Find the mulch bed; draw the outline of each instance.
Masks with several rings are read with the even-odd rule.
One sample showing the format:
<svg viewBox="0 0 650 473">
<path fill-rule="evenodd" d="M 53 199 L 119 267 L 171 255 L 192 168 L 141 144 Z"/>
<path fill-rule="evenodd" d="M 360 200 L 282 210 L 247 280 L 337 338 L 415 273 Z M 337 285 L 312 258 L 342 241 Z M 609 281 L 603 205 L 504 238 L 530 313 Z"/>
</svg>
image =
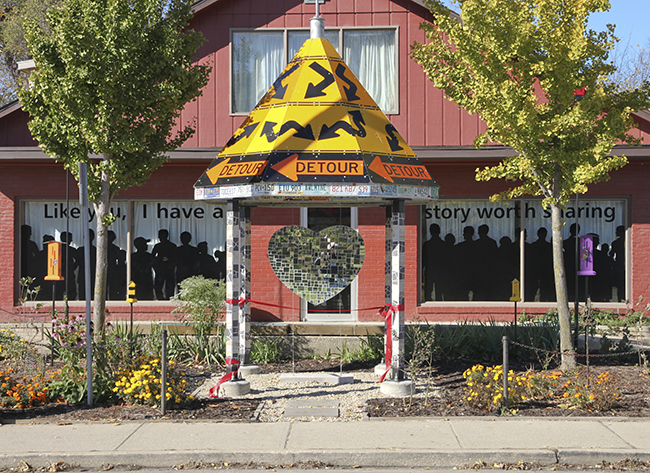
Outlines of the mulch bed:
<svg viewBox="0 0 650 473">
<path fill-rule="evenodd" d="M 92 408 L 62 404 L 53 404 L 27 409 L 0 409 L 0 422 L 29 419 L 36 421 L 64 423 L 68 422 L 91 421 L 113 422 L 151 420 L 193 420 L 238 421 L 251 422 L 261 401 L 245 399 L 211 399 L 207 400 L 196 400 L 186 407 L 169 409 L 163 417 L 159 409 L 136 405 L 96 406 Z M 501 415 L 500 410 L 488 411 L 471 408 L 461 400 L 465 394 L 465 383 L 462 374 L 469 364 L 447 362 L 434 367 L 431 378 L 438 392 L 427 398 L 380 398 L 368 400 L 367 412 L 370 417 L 475 416 L 488 416 Z M 594 412 L 586 410 L 563 408 L 556 402 L 522 404 L 508 415 L 556 417 L 598 416 L 635 417 L 650 417 L 650 369 L 632 365 L 615 365 L 611 366 L 592 366 L 589 373 L 594 377 L 606 370 L 615 380 L 621 401 L 618 406 L 608 412 Z M 308 359 L 261 365 L 262 372 L 290 372 L 329 371 L 338 372 L 341 368 L 338 360 Z M 221 369 L 208 367 L 186 366 L 184 370 L 189 383 L 189 393 Z M 366 371 L 372 370 L 374 363 L 350 363 L 343 365 L 343 372 Z"/>
<path fill-rule="evenodd" d="M 627 365 L 591 366 L 588 374 L 594 379 L 602 372 L 608 372 L 615 381 L 616 392 L 620 394 L 620 404 L 607 412 L 597 412 L 584 409 L 563 408 L 560 401 L 554 400 L 532 402 L 516 405 L 507 415 L 546 417 L 650 417 L 650 368 Z M 439 417 L 462 416 L 502 416 L 500 406 L 490 411 L 470 407 L 463 400 L 466 384 L 462 374 L 469 365 L 458 363 L 439 366 L 433 376 L 433 384 L 440 389 L 438 396 L 432 396 L 427 399 L 415 398 L 372 399 L 368 401 L 367 409 L 369 417 L 406 417 L 429 416 Z M 586 376 L 586 366 L 580 366 L 576 371 L 582 376 Z M 562 384 L 573 377 L 565 376 L 558 381 Z"/>
</svg>

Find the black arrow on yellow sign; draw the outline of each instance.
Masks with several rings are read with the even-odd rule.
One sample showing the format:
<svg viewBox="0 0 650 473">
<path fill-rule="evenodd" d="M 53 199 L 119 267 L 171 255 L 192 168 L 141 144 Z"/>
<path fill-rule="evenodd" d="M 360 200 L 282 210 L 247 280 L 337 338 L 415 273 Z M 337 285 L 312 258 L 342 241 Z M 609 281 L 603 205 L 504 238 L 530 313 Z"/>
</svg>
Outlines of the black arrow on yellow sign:
<svg viewBox="0 0 650 473">
<path fill-rule="evenodd" d="M 300 65 L 299 63 L 294 63 L 292 66 L 279 76 L 273 84 L 273 87 L 275 92 L 272 98 L 279 99 L 283 99 L 287 89 L 287 85 L 283 85 L 282 82 L 285 78 L 289 77 Z"/>
<path fill-rule="evenodd" d="M 339 129 L 347 132 L 352 136 L 366 137 L 366 131 L 364 127 L 365 123 L 361 111 L 357 110 L 348 112 L 352 117 L 354 123 L 358 129 L 354 129 L 347 121 L 338 121 L 329 127 L 324 124 L 318 139 L 320 140 L 333 138 L 341 136 L 337 132 Z"/>
<path fill-rule="evenodd" d="M 396 128 L 391 124 L 387 124 L 385 129 L 388 134 L 387 138 L 390 147 L 392 151 L 397 151 L 405 149 L 399 145 L 399 139 L 397 135 L 396 137 L 397 132 Z"/>
<path fill-rule="evenodd" d="M 311 125 L 304 126 L 304 127 L 295 121 L 291 120 L 282 124 L 278 133 L 277 133 L 272 129 L 278 124 L 275 122 L 266 121 L 264 125 L 260 136 L 266 136 L 269 143 L 273 142 L 280 136 L 292 129 L 296 130 L 293 136 L 299 138 L 310 140 L 314 141 L 315 137 Z"/>
<path fill-rule="evenodd" d="M 236 136 L 231 137 L 231 139 L 227 142 L 226 147 L 232 146 L 241 140 L 241 139 L 250 137 L 258 126 L 259 122 L 249 125 L 245 126 L 244 131 L 240 134 Z"/>
<path fill-rule="evenodd" d="M 325 88 L 334 83 L 335 80 L 331 72 L 327 70 L 322 66 L 314 61 L 309 67 L 323 77 L 322 81 L 315 85 L 310 82 L 308 86 L 305 95 L 304 99 L 317 97 L 327 95 L 324 91 Z"/>
<path fill-rule="evenodd" d="M 345 76 L 346 68 L 343 64 L 339 64 L 336 69 L 336 75 L 347 84 L 349 85 L 349 88 L 344 88 L 348 102 L 352 102 L 350 101 L 360 100 L 360 97 L 356 95 L 358 88 L 356 84 L 350 79 Z"/>
</svg>

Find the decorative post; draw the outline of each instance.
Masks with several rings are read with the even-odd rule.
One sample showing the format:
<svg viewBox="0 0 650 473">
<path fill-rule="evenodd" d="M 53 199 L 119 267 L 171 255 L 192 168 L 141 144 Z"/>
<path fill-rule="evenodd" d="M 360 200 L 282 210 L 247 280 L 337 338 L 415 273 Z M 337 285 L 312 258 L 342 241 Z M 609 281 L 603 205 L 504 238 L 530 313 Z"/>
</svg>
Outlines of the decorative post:
<svg viewBox="0 0 650 473">
<path fill-rule="evenodd" d="M 392 379 L 398 381 L 404 379 L 404 303 L 405 281 L 405 234 L 404 230 L 405 218 L 405 200 L 395 200 L 392 205 L 391 234 L 392 232 L 391 251 L 391 296 L 392 328 L 390 337 L 392 346 L 392 358 L 390 362 L 393 370 Z"/>
<path fill-rule="evenodd" d="M 240 206 L 240 243 L 241 251 L 240 268 L 241 274 L 240 281 L 241 285 L 240 294 L 240 305 L 239 314 L 240 326 L 239 349 L 241 365 L 240 366 L 240 373 L 243 377 L 247 374 L 255 374 L 260 371 L 258 366 L 250 364 L 251 334 L 251 305 L 249 301 L 251 294 L 251 274 L 250 270 L 251 262 L 251 208 L 247 206 Z"/>
<path fill-rule="evenodd" d="M 226 365 L 226 374 L 217 384 L 210 393 L 218 396 L 220 386 L 226 397 L 234 397 L 246 394 L 250 391 L 250 383 L 242 379 L 239 369 L 245 355 L 245 341 L 242 347 L 242 338 L 248 336 L 245 320 L 244 308 L 247 304 L 243 301 L 250 287 L 250 279 L 247 285 L 245 281 L 247 270 L 242 253 L 242 245 L 246 245 L 246 230 L 241 228 L 249 214 L 243 211 L 238 200 L 229 200 L 227 204 L 226 217 Z"/>
<path fill-rule="evenodd" d="M 391 270 L 392 236 L 392 206 L 386 206 L 385 209 L 385 307 L 389 307 L 391 303 Z M 385 319 L 384 322 L 384 355 L 383 364 L 380 364 L 375 367 L 375 373 L 381 376 L 380 383 L 388 375 L 391 370 L 392 347 L 390 335 L 390 320 L 391 315 L 386 309 L 382 313 Z"/>
<path fill-rule="evenodd" d="M 235 362 L 239 361 L 239 340 L 240 320 L 239 315 L 240 309 L 239 304 L 240 290 L 241 286 L 240 279 L 240 222 L 239 203 L 235 200 L 227 201 L 226 220 L 226 299 L 227 303 L 226 312 L 226 371 L 229 373 L 237 370 Z M 233 379 L 236 379 L 237 375 L 233 373 Z"/>
<path fill-rule="evenodd" d="M 136 283 L 133 281 L 131 281 L 128 286 L 128 297 L 125 301 L 130 304 L 130 319 L 129 342 L 130 352 L 132 356 L 133 350 L 133 303 L 137 302 L 136 293 Z"/>
<path fill-rule="evenodd" d="M 514 302 L 514 340 L 517 341 L 517 301 L 521 301 L 520 292 L 520 284 L 519 280 L 515 278 L 512 282 L 512 295 L 509 300 Z"/>
<path fill-rule="evenodd" d="M 52 325 L 52 334 L 54 337 L 54 320 L 56 317 L 55 311 L 56 291 L 56 282 L 64 280 L 61 274 L 61 242 L 49 241 L 47 248 L 47 255 L 48 259 L 47 266 L 47 274 L 44 278 L 45 281 L 52 281 L 52 309 L 51 313 Z M 54 343 L 52 338 L 51 351 L 51 364 L 53 367 L 54 361 Z"/>
</svg>

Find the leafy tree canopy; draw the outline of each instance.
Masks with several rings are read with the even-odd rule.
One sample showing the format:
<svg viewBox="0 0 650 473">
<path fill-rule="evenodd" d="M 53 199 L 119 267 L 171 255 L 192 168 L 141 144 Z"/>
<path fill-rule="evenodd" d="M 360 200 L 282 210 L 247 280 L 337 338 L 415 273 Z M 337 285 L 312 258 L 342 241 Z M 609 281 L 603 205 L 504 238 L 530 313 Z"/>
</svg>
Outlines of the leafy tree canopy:
<svg viewBox="0 0 650 473">
<path fill-rule="evenodd" d="M 648 107 L 648 84 L 637 90 L 619 90 L 607 79 L 616 69 L 607 58 L 616 41 L 613 25 L 603 32 L 587 30 L 589 13 L 609 9 L 608 0 L 454 0 L 460 7 L 460 21 L 449 16 L 449 12 L 439 1 L 426 2 L 435 16 L 436 25 L 422 24 L 429 41 L 425 44 L 414 43 L 411 55 L 423 68 L 432 82 L 457 104 L 471 113 L 479 113 L 487 125 L 487 131 L 475 140 L 476 147 L 491 142 L 512 146 L 519 154 L 495 166 L 477 171 L 477 179 L 505 178 L 518 180 L 518 185 L 493 198 L 513 198 L 525 194 L 544 195 L 547 205 L 553 197 L 554 183 L 557 189 L 556 204 L 564 204 L 572 194 L 586 192 L 588 184 L 606 180 L 610 171 L 626 164 L 626 157 L 607 157 L 617 142 L 638 143 L 628 132 L 633 125 L 630 112 Z M 579 100 L 574 93 L 583 87 L 586 94 Z M 562 179 L 555 183 L 558 168 Z"/>
<path fill-rule="evenodd" d="M 170 136 L 180 109 L 189 101 L 195 98 L 207 81 L 208 67 L 192 64 L 193 56 L 202 39 L 200 34 L 186 29 L 191 13 L 190 0 L 64 0 L 61 6 L 47 11 L 47 28 L 33 20 L 26 24 L 26 35 L 37 69 L 30 77 L 31 87 L 21 93 L 22 107 L 31 114 L 30 130 L 44 150 L 76 174 L 79 160 L 89 163 L 89 193 L 92 201 L 99 200 L 101 172 L 106 172 L 110 181 L 110 200 L 122 189 L 142 184 L 165 159 L 164 153 L 180 146 L 193 132 L 192 126 L 183 127 L 174 137 Z M 111 156 L 98 162 L 97 155 Z"/>
</svg>

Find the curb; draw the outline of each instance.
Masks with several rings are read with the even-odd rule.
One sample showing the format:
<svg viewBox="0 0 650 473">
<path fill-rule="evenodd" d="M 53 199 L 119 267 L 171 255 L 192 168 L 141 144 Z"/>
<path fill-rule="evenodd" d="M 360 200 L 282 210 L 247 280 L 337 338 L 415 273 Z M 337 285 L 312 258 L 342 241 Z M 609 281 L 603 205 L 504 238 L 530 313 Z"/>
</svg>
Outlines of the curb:
<svg viewBox="0 0 650 473">
<path fill-rule="evenodd" d="M 319 462 L 336 467 L 402 468 L 417 467 L 433 467 L 450 468 L 483 463 L 488 465 L 501 464 L 516 464 L 521 462 L 545 465 L 596 465 L 604 461 L 613 463 L 626 459 L 634 459 L 642 461 L 650 461 L 650 452 L 642 452 L 627 450 L 614 450 L 593 452 L 576 450 L 535 449 L 523 452 L 514 450 L 498 452 L 481 450 L 467 450 L 421 451 L 417 450 L 389 451 L 341 451 L 249 452 L 223 452 L 195 451 L 173 452 L 168 451 L 152 452 L 97 452 L 73 454 L 35 453 L 0 455 L 0 468 L 8 469 L 16 467 L 21 461 L 27 463 L 33 468 L 48 467 L 54 463 L 63 462 L 75 468 L 90 469 L 104 468 L 108 465 L 134 465 L 147 468 L 171 468 L 183 465 L 201 463 L 206 464 L 226 462 L 234 464 L 239 463 L 252 463 L 260 465 L 291 465 L 300 462 Z"/>
</svg>

